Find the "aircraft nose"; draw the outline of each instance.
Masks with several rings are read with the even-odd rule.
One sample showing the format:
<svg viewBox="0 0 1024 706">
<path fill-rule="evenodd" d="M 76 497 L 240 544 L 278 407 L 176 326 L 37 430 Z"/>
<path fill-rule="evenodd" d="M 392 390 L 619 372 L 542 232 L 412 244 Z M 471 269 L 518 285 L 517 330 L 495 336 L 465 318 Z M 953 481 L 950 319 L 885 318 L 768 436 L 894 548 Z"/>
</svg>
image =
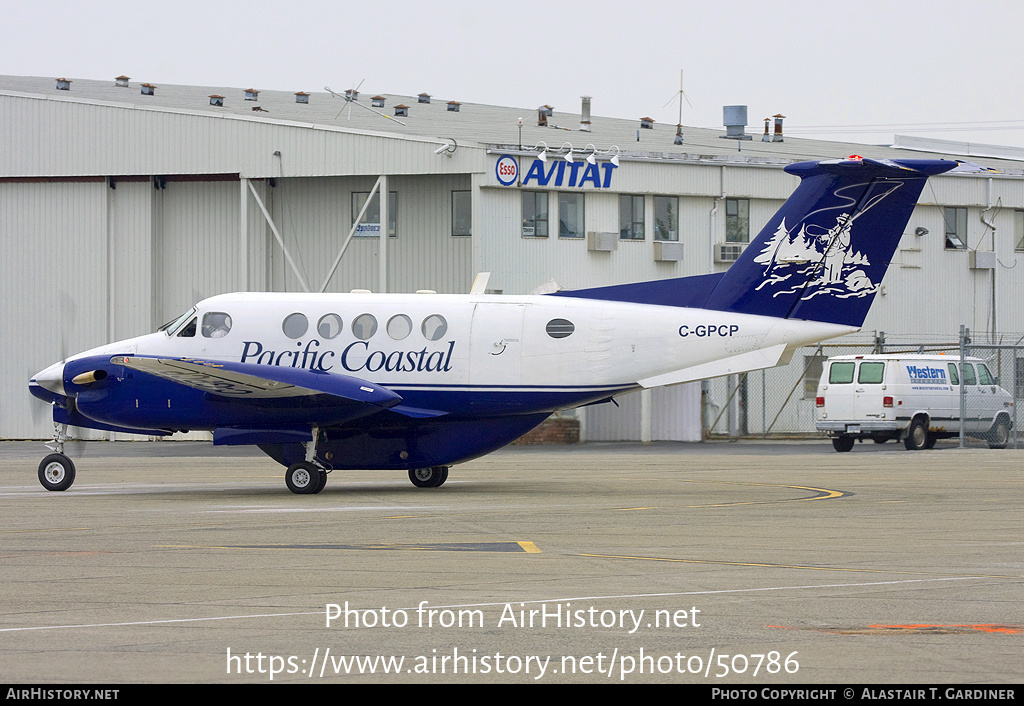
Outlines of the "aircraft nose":
<svg viewBox="0 0 1024 706">
<path fill-rule="evenodd" d="M 64 367 L 64 363 L 60 362 L 52 365 L 34 375 L 29 383 L 30 389 L 35 385 L 55 394 L 66 396 L 63 379 Z"/>
</svg>

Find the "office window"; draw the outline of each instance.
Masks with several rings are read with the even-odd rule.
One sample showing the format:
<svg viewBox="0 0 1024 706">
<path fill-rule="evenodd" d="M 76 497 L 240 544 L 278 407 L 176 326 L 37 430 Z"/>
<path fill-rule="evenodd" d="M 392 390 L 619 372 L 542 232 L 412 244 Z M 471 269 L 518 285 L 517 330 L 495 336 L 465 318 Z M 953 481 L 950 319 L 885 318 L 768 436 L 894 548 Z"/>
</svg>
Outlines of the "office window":
<svg viewBox="0 0 1024 706">
<path fill-rule="evenodd" d="M 678 197 L 654 196 L 654 214 L 655 220 L 654 239 L 665 241 L 679 241 L 678 220 Z"/>
<path fill-rule="evenodd" d="M 644 196 L 621 194 L 619 200 L 620 238 L 628 240 L 641 240 L 645 239 L 644 222 Z"/>
<path fill-rule="evenodd" d="M 574 238 L 584 238 L 584 193 L 559 193 L 559 237 Z"/>
<path fill-rule="evenodd" d="M 528 237 L 548 237 L 548 194 L 544 192 L 524 191 L 522 195 L 522 235 Z"/>
<path fill-rule="evenodd" d="M 380 232 L 380 204 L 379 193 L 375 193 L 354 235 L 358 237 L 378 237 Z M 388 208 L 389 212 L 388 233 L 390 237 L 396 237 L 397 209 L 397 192 L 391 191 L 388 196 Z M 354 223 L 370 192 L 352 192 L 351 197 L 351 217 Z"/>
<path fill-rule="evenodd" d="M 749 199 L 726 198 L 726 242 L 749 242 Z"/>
<path fill-rule="evenodd" d="M 1014 226 L 1015 250 L 1020 251 L 1024 251 L 1024 211 L 1019 210 L 1014 212 Z"/>
<path fill-rule="evenodd" d="M 470 236 L 472 228 L 471 205 L 471 191 L 451 191 L 451 206 L 452 236 Z"/>
<path fill-rule="evenodd" d="M 945 235 L 945 249 L 963 250 L 967 249 L 967 209 L 960 207 L 944 207 L 944 213 Z"/>
</svg>

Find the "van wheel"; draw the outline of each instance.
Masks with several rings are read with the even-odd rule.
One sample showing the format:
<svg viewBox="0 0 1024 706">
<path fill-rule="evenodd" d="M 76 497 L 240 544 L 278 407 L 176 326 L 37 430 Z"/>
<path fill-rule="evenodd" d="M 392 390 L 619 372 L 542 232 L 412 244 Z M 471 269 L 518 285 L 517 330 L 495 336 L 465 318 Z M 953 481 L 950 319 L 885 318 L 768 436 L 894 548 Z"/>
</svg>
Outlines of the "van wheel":
<svg viewBox="0 0 1024 706">
<path fill-rule="evenodd" d="M 929 439 L 928 426 L 923 418 L 919 417 L 914 419 L 911 423 L 904 441 L 905 448 L 908 450 L 922 450 L 929 448 L 928 443 Z"/>
<path fill-rule="evenodd" d="M 855 442 L 854 437 L 847 435 L 841 435 L 832 439 L 833 448 L 838 452 L 849 452 L 853 447 Z"/>
<path fill-rule="evenodd" d="M 993 426 L 988 437 L 988 446 L 992 449 L 1004 449 L 1008 445 L 1009 437 L 1009 425 L 1005 417 L 1000 417 Z"/>
</svg>

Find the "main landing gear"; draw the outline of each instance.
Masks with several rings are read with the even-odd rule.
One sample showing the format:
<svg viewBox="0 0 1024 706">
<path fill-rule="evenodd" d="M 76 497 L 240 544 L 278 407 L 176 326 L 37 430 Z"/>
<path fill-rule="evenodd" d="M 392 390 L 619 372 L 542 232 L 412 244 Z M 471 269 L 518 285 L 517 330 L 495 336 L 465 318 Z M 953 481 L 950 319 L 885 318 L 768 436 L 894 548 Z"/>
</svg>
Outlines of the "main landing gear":
<svg viewBox="0 0 1024 706">
<path fill-rule="evenodd" d="M 447 479 L 449 468 L 448 466 L 435 466 L 427 468 L 410 469 L 408 473 L 411 481 L 415 486 L 423 488 L 430 487 L 430 488 L 442 486 Z"/>
<path fill-rule="evenodd" d="M 326 485 L 328 471 L 319 465 L 316 460 L 317 452 L 317 445 L 319 438 L 319 427 L 315 426 L 312 429 L 312 440 L 306 443 L 306 456 L 305 460 L 293 464 L 288 467 L 285 474 L 286 485 L 291 492 L 298 494 L 316 494 L 322 491 Z"/>
<path fill-rule="evenodd" d="M 64 442 L 68 439 L 66 434 L 67 424 L 55 424 L 53 444 L 47 446 L 54 452 L 46 456 L 40 463 L 38 467 L 38 478 L 42 486 L 49 491 L 63 491 L 71 487 L 75 479 L 76 473 L 75 465 L 70 458 L 63 453 Z"/>
</svg>

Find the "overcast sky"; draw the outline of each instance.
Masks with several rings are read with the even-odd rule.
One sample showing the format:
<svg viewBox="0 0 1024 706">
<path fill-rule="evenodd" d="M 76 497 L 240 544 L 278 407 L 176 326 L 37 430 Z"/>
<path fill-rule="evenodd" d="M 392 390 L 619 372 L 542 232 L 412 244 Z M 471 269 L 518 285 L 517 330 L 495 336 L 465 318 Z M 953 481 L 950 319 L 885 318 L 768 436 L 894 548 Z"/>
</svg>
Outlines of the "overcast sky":
<svg viewBox="0 0 1024 706">
<path fill-rule="evenodd" d="M 1024 147 L 1024 92 L 1021 88 L 1024 3 L 1014 0 L 861 0 L 839 3 L 822 0 L 722 0 L 718 1 L 566 0 L 504 2 L 457 0 L 440 3 L 387 0 L 356 2 L 233 0 L 177 0 L 165 3 L 36 0 L 30 3 L 6 2 L 0 33 L 0 74 L 105 79 L 124 74 L 139 82 L 311 91 L 341 90 L 363 82 L 361 91 L 415 95 L 425 91 L 438 98 L 532 108 L 549 103 L 558 111 L 579 112 L 580 95 L 593 96 L 593 114 L 633 119 L 645 116 L 676 124 L 681 69 L 684 73 L 683 125 L 722 127 L 722 105 L 748 105 L 749 132 L 760 132 L 763 117 L 784 113 L 788 135 L 887 144 L 898 134 Z"/>
</svg>

